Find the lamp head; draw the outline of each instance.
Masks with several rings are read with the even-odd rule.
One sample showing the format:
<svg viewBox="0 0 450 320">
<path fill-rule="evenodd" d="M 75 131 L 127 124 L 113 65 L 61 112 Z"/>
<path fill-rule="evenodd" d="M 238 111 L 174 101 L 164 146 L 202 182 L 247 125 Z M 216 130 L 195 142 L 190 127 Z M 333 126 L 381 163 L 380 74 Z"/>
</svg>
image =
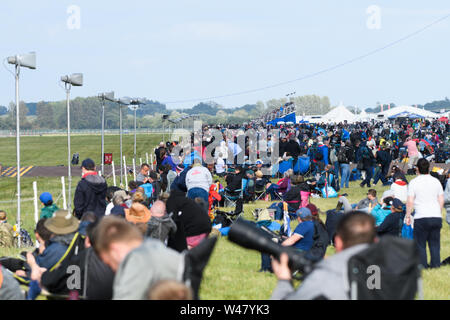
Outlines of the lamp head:
<svg viewBox="0 0 450 320">
<path fill-rule="evenodd" d="M 27 54 L 12 56 L 11 56 L 7 58 L 8 63 L 25 67 L 32 69 L 36 69 L 36 56 L 35 52 L 31 52 Z"/>
<path fill-rule="evenodd" d="M 75 86 L 82 86 L 83 84 L 83 74 L 81 73 L 75 73 L 69 76 L 68 75 L 64 76 L 61 77 L 61 81 L 72 85 Z"/>
<path fill-rule="evenodd" d="M 101 99 L 102 99 L 114 102 L 115 101 L 114 98 L 114 91 L 110 91 L 112 92 L 102 93 L 97 96 Z"/>
<path fill-rule="evenodd" d="M 127 97 L 123 97 L 118 99 L 115 101 L 121 105 L 129 105 L 131 101 L 131 99 Z"/>
</svg>

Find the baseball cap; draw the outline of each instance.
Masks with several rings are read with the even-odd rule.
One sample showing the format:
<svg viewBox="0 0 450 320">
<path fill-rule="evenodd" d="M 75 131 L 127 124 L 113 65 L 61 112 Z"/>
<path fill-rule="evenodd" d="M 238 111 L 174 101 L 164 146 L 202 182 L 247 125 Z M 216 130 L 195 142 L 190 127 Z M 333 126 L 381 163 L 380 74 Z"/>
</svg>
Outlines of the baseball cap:
<svg viewBox="0 0 450 320">
<path fill-rule="evenodd" d="M 49 192 L 43 192 L 40 196 L 39 198 L 41 202 L 45 205 L 48 203 L 50 202 L 48 201 L 53 201 L 52 196 Z"/>
<path fill-rule="evenodd" d="M 83 159 L 81 166 L 81 167 L 86 169 L 89 170 L 94 170 L 95 168 L 95 163 L 92 159 L 88 158 L 84 160 Z"/>
<path fill-rule="evenodd" d="M 298 209 L 296 212 L 297 217 L 302 218 L 300 219 L 304 219 L 304 218 L 312 216 L 310 209 L 309 209 L 305 207 Z"/>
<path fill-rule="evenodd" d="M 393 208 L 397 211 L 403 211 L 403 207 L 404 205 L 402 201 L 396 198 L 395 198 L 390 202 L 392 203 L 390 203 Z"/>
</svg>

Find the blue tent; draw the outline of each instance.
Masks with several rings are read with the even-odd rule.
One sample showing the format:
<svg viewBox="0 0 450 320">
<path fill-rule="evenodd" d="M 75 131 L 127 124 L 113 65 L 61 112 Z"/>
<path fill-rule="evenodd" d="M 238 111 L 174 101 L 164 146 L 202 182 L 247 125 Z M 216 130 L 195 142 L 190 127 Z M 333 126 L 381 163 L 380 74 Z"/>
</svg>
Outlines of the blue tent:
<svg viewBox="0 0 450 320">
<path fill-rule="evenodd" d="M 425 118 L 425 117 L 418 114 L 407 111 L 403 111 L 403 112 L 393 115 L 387 118 L 389 119 L 393 119 L 400 118 L 400 117 L 414 119 L 421 118 Z"/>
<path fill-rule="evenodd" d="M 296 123 L 296 119 L 295 112 L 293 112 L 289 114 L 284 117 L 283 120 L 285 122 L 289 122 Z"/>
</svg>

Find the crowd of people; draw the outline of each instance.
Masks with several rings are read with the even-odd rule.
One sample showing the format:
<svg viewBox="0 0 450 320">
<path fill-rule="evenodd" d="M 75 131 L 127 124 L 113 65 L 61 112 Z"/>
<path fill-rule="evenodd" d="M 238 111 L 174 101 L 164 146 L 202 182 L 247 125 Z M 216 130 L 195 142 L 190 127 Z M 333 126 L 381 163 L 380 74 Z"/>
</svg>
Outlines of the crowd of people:
<svg viewBox="0 0 450 320">
<path fill-rule="evenodd" d="M 0 299 L 34 299 L 44 293 L 50 298 L 95 299 L 168 299 L 197 298 L 203 270 L 214 246 L 213 234 L 224 234 L 235 216 L 243 212 L 243 203 L 259 200 L 268 200 L 254 216 L 256 225 L 277 232 L 279 244 L 307 253 L 314 252 L 314 259 L 320 261 L 298 290 L 294 290 L 290 282 L 292 275 L 286 254 L 278 260 L 262 254 L 261 271 L 273 271 L 279 282 L 271 298 L 313 299 L 320 296 L 329 299 L 348 299 L 342 283 L 348 259 L 374 242 L 376 238 L 388 235 L 415 239 L 422 267 L 436 268 L 440 266 L 440 234 L 443 208 L 447 208 L 447 221 L 450 225 L 450 183 L 448 170 L 431 168 L 439 152 L 445 152 L 449 137 L 450 127 L 448 123 L 424 121 L 407 121 L 400 124 L 386 122 L 328 125 L 299 124 L 279 127 L 279 137 L 272 136 L 264 125 L 255 122 L 240 126 L 203 126 L 199 136 L 192 132 L 190 143 L 194 146 L 191 153 L 176 153 L 179 141 L 161 142 L 155 150 L 155 163 L 143 163 L 133 180 L 125 187 L 108 186 L 106 179 L 98 174 L 94 161 L 88 158 L 82 161 L 82 177 L 75 190 L 72 213 L 58 208 L 49 192 L 39 195 L 42 206 L 40 218 L 34 231 L 38 246 L 34 251 L 22 253 L 22 258 L 1 257 Z M 353 173 L 361 188 L 367 187 L 367 197 L 353 204 L 348 201 L 345 192 Z M 310 202 L 311 197 L 332 197 L 337 196 L 337 209 L 327 211 L 325 223 L 320 216 L 320 210 Z M 279 156 L 274 163 L 268 161 L 245 134 L 250 128 L 258 132 L 258 139 L 265 139 L 269 157 L 276 150 Z M 13 237 L 2 236 L 13 233 L 5 212 L 0 211 L 1 246 L 13 246 Z M 226 219 L 218 219 L 215 209 L 234 202 L 236 207 Z M 380 180 L 387 189 L 379 201 L 374 188 Z M 327 245 L 334 245 L 337 253 L 324 260 Z M 307 158 L 307 168 L 303 171 L 298 164 Z M 297 221 L 295 229 L 290 231 L 290 218 Z M 20 284 L 29 287 L 24 296 Z M 418 175 L 409 182 L 405 175 Z M 430 250 L 431 262 L 427 259 L 427 244 Z M 256 159 L 252 158 L 252 148 L 256 148 Z"/>
</svg>

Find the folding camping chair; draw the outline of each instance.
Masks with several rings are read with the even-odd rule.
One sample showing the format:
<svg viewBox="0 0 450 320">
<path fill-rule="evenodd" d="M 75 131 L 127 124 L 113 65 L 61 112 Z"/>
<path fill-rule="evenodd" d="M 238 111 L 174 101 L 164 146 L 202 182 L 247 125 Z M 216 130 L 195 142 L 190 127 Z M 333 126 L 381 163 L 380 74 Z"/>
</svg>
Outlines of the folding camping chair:
<svg viewBox="0 0 450 320">
<path fill-rule="evenodd" d="M 292 169 L 293 169 L 293 160 L 291 157 L 289 160 L 285 160 L 280 162 L 278 166 L 278 173 L 282 176 L 287 170 Z"/>
<path fill-rule="evenodd" d="M 306 177 L 307 176 L 311 174 L 311 164 L 310 157 L 306 156 L 308 155 L 304 155 L 300 157 L 299 157 L 293 169 L 294 173 L 299 174 Z"/>
<path fill-rule="evenodd" d="M 289 178 L 288 181 L 288 185 L 285 191 L 283 192 L 278 191 L 280 190 L 276 190 L 275 193 L 276 197 L 281 201 L 285 201 L 283 199 L 284 194 L 289 191 L 291 187 L 291 182 Z"/>
<path fill-rule="evenodd" d="M 236 205 L 234 211 L 229 212 L 225 211 L 218 210 L 216 209 L 214 213 L 215 218 L 213 222 L 220 223 L 224 227 L 230 226 L 232 224 L 243 214 L 243 200 L 242 198 L 238 198 L 235 202 Z"/>
<path fill-rule="evenodd" d="M 267 195 L 266 191 L 266 187 L 264 183 L 258 183 L 258 178 L 255 182 L 255 201 L 258 200 L 262 199 Z M 263 181 L 262 179 L 261 181 Z"/>
<path fill-rule="evenodd" d="M 224 189 L 223 197 L 224 201 L 224 205 L 225 207 L 229 207 L 236 206 L 236 203 L 238 199 L 243 199 L 243 193 L 245 189 L 247 183 L 247 179 L 242 179 L 241 188 L 239 189 L 234 190 L 230 190 L 227 188 Z"/>
</svg>

